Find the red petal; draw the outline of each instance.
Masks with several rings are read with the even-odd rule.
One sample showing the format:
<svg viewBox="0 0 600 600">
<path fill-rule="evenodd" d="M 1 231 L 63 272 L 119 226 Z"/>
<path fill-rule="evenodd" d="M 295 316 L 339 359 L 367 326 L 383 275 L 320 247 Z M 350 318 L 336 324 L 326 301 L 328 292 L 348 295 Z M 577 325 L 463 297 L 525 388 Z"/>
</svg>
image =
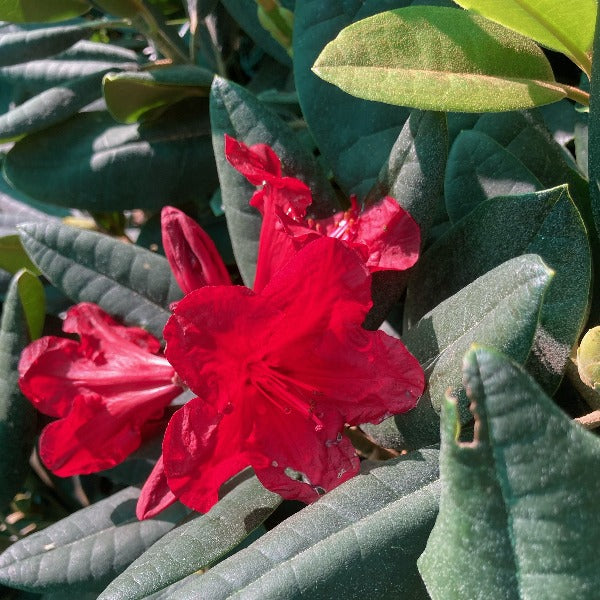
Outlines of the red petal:
<svg viewBox="0 0 600 600">
<path fill-rule="evenodd" d="M 73 397 L 72 409 L 67 416 L 46 426 L 40 437 L 40 456 L 45 465 L 56 474 L 63 477 L 80 474 L 92 473 L 112 467 L 121 462 L 132 452 L 140 446 L 142 439 L 142 430 L 148 422 L 160 419 L 166 406 L 181 389 L 177 386 L 165 385 L 160 388 L 122 392 L 109 399 L 91 391 L 83 391 Z"/>
<path fill-rule="evenodd" d="M 261 296 L 268 299 L 269 305 L 285 314 L 285 323 L 282 322 L 274 342 L 278 348 L 287 347 L 281 352 L 284 356 L 294 348 L 305 355 L 312 353 L 304 338 L 309 334 L 317 340 L 325 331 L 352 323 L 360 326 L 372 304 L 371 297 L 371 276 L 357 253 L 339 241 L 325 237 L 320 237 L 303 247 L 273 278 L 262 291 Z"/>
<path fill-rule="evenodd" d="M 69 309 L 62 328 L 64 332 L 79 334 L 83 341 L 88 337 L 114 344 L 122 344 L 125 340 L 151 353 L 157 353 L 160 349 L 160 341 L 146 331 L 137 327 L 122 326 L 96 304 L 88 303 L 79 303 Z"/>
<path fill-rule="evenodd" d="M 163 456 L 161 455 L 149 476 L 143 486 L 136 508 L 136 516 L 140 520 L 154 517 L 176 501 L 177 499 L 168 486 L 166 475 L 164 471 L 163 460 Z"/>
<path fill-rule="evenodd" d="M 243 435 L 245 427 L 241 420 L 242 411 L 235 405 L 229 413 L 218 412 L 209 402 L 197 398 L 192 400 L 174 414 L 167 428 L 163 445 L 164 466 L 170 488 L 179 500 L 194 510 L 205 513 L 218 501 L 218 489 L 226 481 L 250 464 L 244 448 Z"/>
<path fill-rule="evenodd" d="M 174 275 L 185 295 L 193 290 L 206 285 L 227 285 L 231 283 L 227 270 L 212 240 L 196 222 L 182 212 L 173 207 L 167 206 L 162 209 L 161 218 L 162 240 L 166 255 Z"/>
<path fill-rule="evenodd" d="M 225 134 L 225 155 L 227 159 L 234 168 L 248 179 L 248 181 L 254 185 L 261 185 L 272 179 L 281 177 L 281 167 L 279 158 L 268 145 L 263 144 L 259 144 L 249 147 L 245 144 Z"/>
<path fill-rule="evenodd" d="M 356 240 L 365 244 L 369 250 L 367 265 L 372 272 L 385 269 L 404 270 L 414 265 L 418 258 L 420 249 L 420 228 L 407 211 L 401 208 L 393 198 L 387 196 L 379 203 L 370 207 L 361 214 L 357 222 L 358 227 L 356 236 Z"/>
</svg>

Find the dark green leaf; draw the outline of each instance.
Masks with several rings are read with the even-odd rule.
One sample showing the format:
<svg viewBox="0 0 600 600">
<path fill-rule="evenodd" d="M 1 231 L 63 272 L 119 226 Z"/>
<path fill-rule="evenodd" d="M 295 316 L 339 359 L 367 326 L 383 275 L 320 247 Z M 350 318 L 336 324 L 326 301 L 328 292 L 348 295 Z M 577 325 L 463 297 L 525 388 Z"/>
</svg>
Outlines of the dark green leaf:
<svg viewBox="0 0 600 600">
<path fill-rule="evenodd" d="M 590 85 L 589 142 L 589 186 L 593 219 L 596 236 L 600 235 L 600 61 L 597 60 L 592 63 L 592 71 Z M 600 10 L 596 20 L 593 50 L 596 54 L 596 56 L 600 56 Z M 594 316 L 595 322 L 598 322 L 598 317 Z"/>
<path fill-rule="evenodd" d="M 252 39 L 256 44 L 262 48 L 269 54 L 283 64 L 288 65 L 291 63 L 290 58 L 285 50 L 271 35 L 261 24 L 258 17 L 257 4 L 246 0 L 221 0 L 222 3 L 239 25 Z M 294 10 L 295 0 L 285 0 L 280 4 L 289 9 Z"/>
<path fill-rule="evenodd" d="M 209 125 L 205 102 L 199 99 L 192 105 L 178 105 L 177 109 L 152 122 L 138 125 L 116 125 L 108 114 L 100 112 L 81 113 L 62 123 L 26 137 L 15 144 L 6 157 L 4 164 L 4 174 L 14 186 L 39 200 L 99 212 L 137 208 L 157 209 L 176 198 L 180 202 L 191 201 L 210 196 L 216 184 L 216 176 L 211 146 Z"/>
<path fill-rule="evenodd" d="M 103 84 L 104 97 L 108 108 L 114 118 L 121 122 L 128 123 L 145 120 L 154 117 L 167 107 L 183 99 L 191 97 L 204 97 L 208 95 L 213 76 L 211 72 L 202 68 L 190 65 L 176 65 L 151 71 L 109 74 L 105 78 Z"/>
<path fill-rule="evenodd" d="M 0 583 L 39 593 L 62 591 L 71 595 L 81 590 L 102 588 L 186 515 L 188 511 L 178 503 L 170 507 L 154 519 L 139 522 L 134 513 L 139 490 L 130 487 L 73 514 L 43 530 L 14 544 L 0 556 Z"/>
<path fill-rule="evenodd" d="M 409 7 L 376 15 L 345 28 L 336 39 L 327 45 L 316 60 L 313 69 L 316 74 L 353 95 L 366 99 L 429 110 L 476 112 L 512 110 L 555 102 L 567 96 L 565 90 L 555 81 L 550 64 L 541 50 L 533 41 L 486 19 L 465 11 L 441 7 Z"/>
<path fill-rule="evenodd" d="M 31 339 L 27 325 L 26 314 L 20 297 L 19 281 L 30 276 L 23 272 L 12 279 L 9 289 L 3 304 L 2 319 L 0 323 L 0 446 L 2 450 L 0 457 L 0 509 L 4 508 L 12 499 L 23 483 L 29 468 L 29 459 L 34 444 L 36 424 L 36 411 L 21 393 L 18 384 L 18 363 L 21 352 Z"/>
<path fill-rule="evenodd" d="M 547 293 L 540 317 L 540 323 L 532 351 L 526 366 L 549 391 L 555 390 L 560 380 L 570 352 L 583 326 L 587 313 L 590 288 L 591 270 L 590 248 L 583 222 L 567 191 L 566 185 L 549 190 L 521 196 L 506 196 L 484 201 L 431 246 L 413 270 L 409 284 L 405 310 L 407 324 L 415 323 L 422 315 L 481 275 L 510 258 L 526 253 L 539 254 L 556 275 Z"/>
<path fill-rule="evenodd" d="M 404 343 L 420 362 L 428 377 L 428 386 L 416 409 L 390 418 L 379 426 L 365 425 L 364 429 L 384 447 L 415 448 L 439 442 L 439 415 L 444 394 L 448 388 L 459 394 L 462 423 L 470 419 L 461 384 L 461 365 L 464 354 L 473 342 L 491 345 L 500 349 L 519 362 L 524 363 L 530 353 L 538 323 L 543 299 L 553 274 L 536 255 L 529 255 L 512 259 L 483 275 L 434 308 L 403 336 Z"/>
<path fill-rule="evenodd" d="M 41 130 L 65 120 L 75 114 L 82 108 L 101 96 L 101 83 L 104 71 L 70 80 L 60 85 L 46 90 L 26 101 L 4 114 L 0 116 L 0 140 L 8 140 L 20 137 L 26 134 Z"/>
<path fill-rule="evenodd" d="M 0 66 L 7 66 L 47 57 L 58 53 L 70 47 L 78 41 L 91 35 L 94 25 L 62 25 L 43 28 L 39 28 L 0 34 Z"/>
<path fill-rule="evenodd" d="M 206 515 L 199 516 L 163 537 L 131 565 L 123 574 L 113 581 L 99 597 L 99 600 L 140 600 L 175 583 L 193 573 L 211 565 L 239 543 L 266 519 L 282 500 L 279 496 L 265 489 L 257 479 L 253 477 L 239 485 L 214 506 Z"/>
<path fill-rule="evenodd" d="M 142 248 L 116 240 L 105 235 L 73 228 L 57 223 L 31 223 L 20 227 L 22 243 L 31 258 L 49 280 L 75 302 L 87 301 L 97 303 L 110 314 L 121 319 L 128 324 L 144 327 L 160 340 L 164 325 L 170 314 L 168 308 L 170 303 L 180 298 L 181 293 L 165 258 Z"/>
<path fill-rule="evenodd" d="M 301 143 L 295 133 L 273 112 L 242 87 L 219 77 L 215 77 L 210 94 L 210 107 L 214 154 L 216 158 L 221 186 L 222 201 L 237 263 L 245 283 L 250 286 L 253 282 L 261 220 L 259 213 L 248 205 L 255 188 L 226 161 L 224 154 L 224 133 L 228 134 L 249 145 L 260 143 L 268 144 L 280 157 L 284 174 L 301 179 L 312 189 L 314 202 L 311 208 L 317 215 L 331 214 L 335 201 L 333 191 L 313 157 Z"/>
<path fill-rule="evenodd" d="M 439 518 L 418 565 L 433 600 L 474 600 L 494 599 L 576 600 L 595 597 L 600 584 L 600 560 L 589 548 L 596 548 L 600 530 L 597 514 L 597 499 L 600 492 L 600 482 L 595 475 L 595 467 L 600 459 L 599 439 L 571 421 L 521 368 L 494 350 L 477 347 L 465 357 L 464 381 L 477 422 L 474 442 L 466 444 L 457 441 L 458 417 L 455 401 L 447 398 L 442 416 L 443 432 L 440 470 L 443 483 Z"/>
<path fill-rule="evenodd" d="M 154 599 L 176 597 L 180 600 L 198 599 L 207 600 L 284 598 L 288 600 L 326 598 L 364 599 L 383 600 L 391 598 L 409 598 L 413 600 L 426 600 L 427 596 L 416 569 L 416 557 L 422 552 L 437 512 L 439 485 L 437 481 L 437 450 L 427 449 L 373 467 L 330 492 L 317 502 L 289 518 L 248 547 L 217 565 L 204 574 L 191 576 L 188 583 L 176 588 L 176 595 L 157 595 Z"/>
<path fill-rule="evenodd" d="M 366 195 L 375 182 L 382 166 L 388 159 L 391 150 L 409 114 L 408 110 L 360 100 L 349 95 L 319 79 L 311 70 L 313 63 L 325 45 L 336 36 L 343 27 L 360 19 L 390 8 L 389 0 L 302 0 L 295 9 L 294 50 L 294 74 L 302 111 L 319 148 L 332 169 L 336 179 L 346 193 L 356 193 L 361 196 Z M 409 6 L 411 0 L 398 0 L 393 3 L 394 7 Z"/>
<path fill-rule="evenodd" d="M 461 132 L 456 139 L 449 154 L 444 185 L 447 211 L 451 221 L 455 223 L 471 211 L 482 201 L 498 196 L 524 194 L 542 190 L 543 185 L 520 160 L 492 138 L 480 132 L 471 130 Z"/>
<path fill-rule="evenodd" d="M 59 21 L 82 15 L 90 9 L 89 3 L 84 0 L 45 0 L 41 2 L 38 0 L 0 0 L 0 20 L 19 23 L 28 22 L 38 23 L 43 22 Z"/>
</svg>

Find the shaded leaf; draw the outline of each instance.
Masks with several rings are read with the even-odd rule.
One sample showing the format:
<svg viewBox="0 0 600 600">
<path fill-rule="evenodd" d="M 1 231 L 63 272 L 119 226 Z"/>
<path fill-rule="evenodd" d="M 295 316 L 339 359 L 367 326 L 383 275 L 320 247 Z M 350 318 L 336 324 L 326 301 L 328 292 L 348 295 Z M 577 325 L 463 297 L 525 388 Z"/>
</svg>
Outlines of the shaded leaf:
<svg viewBox="0 0 600 600">
<path fill-rule="evenodd" d="M 31 98 L 0 116 L 0 140 L 10 140 L 33 132 L 38 131 L 65 120 L 76 113 L 82 108 L 101 96 L 101 83 L 104 72 L 99 72 L 70 80 L 58 86 L 50 88 Z"/>
<path fill-rule="evenodd" d="M 588 309 L 591 275 L 591 263 L 589 243 L 583 222 L 567 191 L 566 185 L 545 191 L 519 196 L 506 196 L 484 201 L 432 245 L 412 271 L 405 307 L 406 324 L 415 323 L 426 312 L 479 276 L 512 257 L 527 253 L 539 254 L 547 265 L 556 272 L 542 308 L 539 327 L 531 354 L 526 366 L 547 389 L 553 391 L 558 385 L 571 350 L 582 328 Z"/>
<path fill-rule="evenodd" d="M 530 353 L 538 323 L 543 299 L 553 274 L 536 255 L 529 255 L 512 259 L 483 275 L 428 312 L 403 337 L 403 341 L 423 366 L 428 380 L 427 389 L 414 410 L 389 418 L 378 426 L 368 425 L 361 426 L 383 447 L 416 448 L 439 442 L 439 415 L 444 394 L 448 388 L 459 395 L 460 420 L 464 423 L 471 418 L 461 385 L 461 369 L 463 356 L 473 342 L 491 345 L 500 349 L 520 363 L 524 363 Z"/>
<path fill-rule="evenodd" d="M 110 581 L 157 540 L 174 527 L 189 511 L 178 503 L 163 511 L 160 516 L 150 520 L 138 521 L 135 515 L 135 506 L 140 491 L 136 488 L 130 487 L 75 513 L 39 532 L 23 539 L 9 547 L 0 557 L 0 583 L 39 593 L 61 591 L 70 593 L 100 588 Z"/>
<path fill-rule="evenodd" d="M 101 306 L 105 311 L 129 324 L 143 327 L 160 339 L 164 325 L 170 314 L 168 308 L 170 303 L 181 298 L 181 293 L 165 258 L 140 247 L 124 243 L 102 234 L 72 228 L 58 223 L 31 223 L 20 226 L 22 244 L 31 258 L 47 278 L 75 302 L 94 302 Z"/>
<path fill-rule="evenodd" d="M 561 0 L 504 0 L 501 4 L 492 0 L 454 0 L 461 6 L 533 39 L 542 45 L 564 54 L 589 73 L 591 62 L 588 53 L 592 46 L 597 8 L 597 0 L 581 0 L 573 4 L 566 4 Z"/>
<path fill-rule="evenodd" d="M 319 216 L 330 215 L 336 205 L 333 191 L 314 158 L 301 143 L 293 130 L 253 95 L 240 86 L 219 77 L 215 77 L 210 93 L 210 108 L 213 145 L 221 187 L 222 201 L 237 263 L 245 283 L 250 286 L 254 280 L 254 275 L 260 228 L 262 220 L 258 211 L 248 205 L 255 188 L 226 161 L 224 154 L 224 133 L 228 134 L 249 145 L 260 143 L 268 144 L 280 157 L 284 174 L 303 180 L 312 189 L 314 202 L 310 210 Z"/>
<path fill-rule="evenodd" d="M 103 85 L 104 96 L 108 109 L 116 120 L 126 123 L 144 120 L 157 116 L 158 112 L 175 103 L 189 97 L 207 97 L 214 73 L 202 68 L 190 65 L 176 65 L 151 71 L 109 74 L 104 78 Z"/>
<path fill-rule="evenodd" d="M 12 235 L 7 235 L 0 237 L 0 268 L 14 274 L 21 269 L 24 268 L 37 274 L 40 274 L 37 268 L 32 262 L 22 246 L 19 236 L 16 233 Z"/>
<path fill-rule="evenodd" d="M 44 325 L 45 317 L 45 294 L 43 286 L 36 274 L 27 269 L 21 269 L 15 276 L 17 280 L 17 287 L 19 298 L 25 319 L 30 340 L 34 340 L 41 337 Z"/>
<path fill-rule="evenodd" d="M 591 206 L 594 228 L 596 236 L 600 235 L 600 109 L 600 61 L 595 61 L 593 65 L 590 84 L 590 114 L 589 119 L 588 164 L 589 174 Z M 597 57 L 600 55 L 600 10 L 596 20 L 594 43 L 593 47 Z M 595 324 L 598 322 L 598 317 L 593 314 Z M 599 301 L 595 299 L 595 305 Z"/>
<path fill-rule="evenodd" d="M 231 598 L 257 599 L 274 598 L 338 598 L 383 600 L 387 598 L 410 598 L 414 600 L 426 600 L 427 596 L 416 569 L 416 557 L 422 552 L 437 512 L 439 485 L 437 481 L 437 450 L 425 449 L 371 468 L 328 493 L 314 504 L 293 515 L 248 547 L 210 569 L 206 574 L 190 576 L 187 583 L 176 587 L 176 598 L 212 600 Z M 172 597 L 168 588 L 163 595 L 156 595 L 155 599 Z"/>
<path fill-rule="evenodd" d="M 90 7 L 89 3 L 84 0 L 45 0 L 43 3 L 36 0 L 0 0 L 0 20 L 18 23 L 29 22 L 37 23 L 42 22 L 60 21 L 81 15 L 88 11 Z"/>
<path fill-rule="evenodd" d="M 17 366 L 21 352 L 31 340 L 27 324 L 26 316 L 20 296 L 19 281 L 29 276 L 24 273 L 13 278 L 3 304 L 2 319 L 0 323 L 0 445 L 2 449 L 0 456 L 0 510 L 4 509 L 21 487 L 29 469 L 29 459 L 34 445 L 36 425 L 36 411 L 20 391 L 18 384 L 18 375 Z"/>
<path fill-rule="evenodd" d="M 567 95 L 555 80 L 550 65 L 540 48 L 532 41 L 490 21 L 467 12 L 441 7 L 410 7 L 379 14 L 354 24 L 343 30 L 334 41 L 328 44 L 315 62 L 313 69 L 316 74 L 347 92 L 362 98 L 404 106 L 433 110 L 475 112 L 511 110 L 536 106 L 558 101 Z"/>
<path fill-rule="evenodd" d="M 257 479 L 254 477 L 241 483 L 214 506 L 206 515 L 202 515 L 183 525 L 163 537 L 139 558 L 121 575 L 110 584 L 99 597 L 99 600 L 142 599 L 173 584 L 193 573 L 211 565 L 239 543 L 266 519 L 282 500 L 279 496 L 265 489 Z"/>
<path fill-rule="evenodd" d="M 542 190 L 543 185 L 520 160 L 492 138 L 475 130 L 461 132 L 457 137 L 449 153 L 444 186 L 447 212 L 452 222 L 457 222 L 483 201 L 498 196 L 524 194 Z"/>
<path fill-rule="evenodd" d="M 4 174 L 13 185 L 38 200 L 100 212 L 133 208 L 157 209 L 176 198 L 182 203 L 209 196 L 216 184 L 216 178 L 206 106 L 199 99 L 192 105 L 178 106 L 177 110 L 149 123 L 137 125 L 116 125 L 108 114 L 101 112 L 81 113 L 61 124 L 30 135 L 17 142 L 7 155 L 4 162 Z"/>
<path fill-rule="evenodd" d="M 559 598 L 567 600 L 594 597 L 600 583 L 600 559 L 588 549 L 596 547 L 600 529 L 597 517 L 597 501 L 600 485 L 593 468 L 600 458 L 599 439 L 573 423 L 543 392 L 525 371 L 495 350 L 476 347 L 464 358 L 464 381 L 477 422 L 475 440 L 464 445 L 457 441 L 458 416 L 455 401 L 446 399 L 442 416 L 443 432 L 440 470 L 443 482 L 439 517 L 418 566 L 433 600 L 475 600 L 493 598 L 542 600 Z"/>
<path fill-rule="evenodd" d="M 293 44 L 294 54 L 294 75 L 302 112 L 321 152 L 332 169 L 336 180 L 345 192 L 365 196 L 375 182 L 382 166 L 388 159 L 391 150 L 409 114 L 408 110 L 360 100 L 347 94 L 318 78 L 310 69 L 325 45 L 337 35 L 343 27 L 360 19 L 390 8 L 390 0 L 302 0 L 295 9 L 295 23 Z M 392 3 L 394 7 L 409 6 L 411 0 L 397 0 Z"/>
</svg>

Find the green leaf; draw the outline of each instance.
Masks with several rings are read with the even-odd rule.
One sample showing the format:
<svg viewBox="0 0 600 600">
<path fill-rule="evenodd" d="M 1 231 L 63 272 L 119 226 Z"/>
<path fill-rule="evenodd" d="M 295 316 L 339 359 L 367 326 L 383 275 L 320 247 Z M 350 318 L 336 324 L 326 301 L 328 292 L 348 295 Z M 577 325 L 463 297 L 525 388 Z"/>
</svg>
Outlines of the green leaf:
<svg viewBox="0 0 600 600">
<path fill-rule="evenodd" d="M 585 71 L 590 72 L 591 62 L 589 54 L 593 40 L 597 8 L 597 0 L 579 0 L 575 3 L 565 3 L 561 0 L 501 0 L 454 0 L 461 6 L 526 36 L 551 49 L 565 54 Z"/>
<path fill-rule="evenodd" d="M 360 19 L 389 8 L 389 0 L 304 0 L 296 6 L 293 42 L 295 82 L 303 114 L 322 154 L 332 169 L 337 182 L 347 194 L 355 193 L 361 196 L 366 195 L 377 179 L 378 173 L 390 155 L 391 150 L 409 114 L 408 110 L 360 100 L 348 95 L 318 78 L 311 70 L 312 65 L 327 42 L 333 39 L 343 27 Z M 397 0 L 394 4 L 398 6 L 408 6 L 411 0 Z"/>
<path fill-rule="evenodd" d="M 216 184 L 216 175 L 211 147 L 208 117 L 204 101 L 196 100 L 193 105 L 178 105 L 176 109 L 151 122 L 137 125 L 116 125 L 109 114 L 101 112 L 80 113 L 65 122 L 19 140 L 6 156 L 4 163 L 4 174 L 14 186 L 36 199 L 65 206 L 81 208 L 96 212 L 107 212 L 129 208 L 157 209 L 176 198 L 179 203 L 209 198 Z"/>
<path fill-rule="evenodd" d="M 207 97 L 214 73 L 205 69 L 190 65 L 176 65 L 151 71 L 108 74 L 104 79 L 103 84 L 104 96 L 108 109 L 114 118 L 121 122 L 128 123 L 145 120 L 156 116 L 167 107 L 189 97 Z"/>
<path fill-rule="evenodd" d="M 464 359 L 464 381 L 477 422 L 474 442 L 466 444 L 457 441 L 458 416 L 455 402 L 449 397 L 445 402 L 442 416 L 443 432 L 440 469 L 443 483 L 439 516 L 424 553 L 419 560 L 419 568 L 433 600 L 481 600 L 491 598 L 548 600 L 552 599 L 571 600 L 595 597 L 600 583 L 599 559 L 589 548 L 597 548 L 600 526 L 597 517 L 597 501 L 600 485 L 593 469 L 600 459 L 599 439 L 571 421 L 521 368 L 494 350 L 476 347 Z"/>
<path fill-rule="evenodd" d="M 36 411 L 20 391 L 18 384 L 19 377 L 17 368 L 21 352 L 31 339 L 28 328 L 20 292 L 24 292 L 22 282 L 30 276 L 23 272 L 12 279 L 3 304 L 2 318 L 0 322 L 0 446 L 2 450 L 0 457 L 0 510 L 4 509 L 21 487 L 29 469 L 29 458 L 34 445 L 36 429 Z M 24 300 L 28 301 L 26 291 Z"/>
<path fill-rule="evenodd" d="M 404 106 L 433 110 L 470 112 L 501 111 L 532 107 L 558 101 L 566 96 L 564 89 L 555 81 L 550 65 L 540 48 L 532 41 L 484 18 L 462 11 L 440 7 L 409 7 L 376 15 L 344 29 L 335 40 L 327 45 L 314 64 L 313 71 L 325 80 L 358 97 Z"/>
<path fill-rule="evenodd" d="M 583 222 L 567 191 L 566 185 L 541 192 L 519 196 L 506 196 L 484 201 L 432 245 L 412 271 L 405 306 L 406 325 L 414 324 L 426 312 L 489 270 L 512 257 L 527 253 L 539 254 L 556 275 L 548 291 L 540 316 L 540 323 L 532 351 L 526 366 L 542 385 L 553 392 L 559 383 L 571 349 L 576 341 L 585 321 L 589 303 L 591 272 L 590 248 Z"/>
<path fill-rule="evenodd" d="M 170 303 L 181 298 L 181 293 L 165 258 L 135 245 L 125 243 L 95 232 L 80 230 L 57 223 L 29 223 L 20 227 L 22 244 L 31 258 L 47 278 L 75 302 L 95 302 L 111 315 L 121 318 L 126 324 L 144 327 L 160 340 L 164 325 L 170 314 L 168 308 Z"/>
<path fill-rule="evenodd" d="M 249 2 L 246 0 L 220 0 L 226 9 L 241 27 L 256 44 L 281 63 L 287 66 L 291 64 L 290 58 L 285 50 L 271 35 L 261 24 L 258 17 L 257 5 L 255 1 Z M 284 0 L 281 4 L 286 8 L 294 10 L 294 0 Z"/>
<path fill-rule="evenodd" d="M 330 492 L 314 504 L 293 515 L 245 549 L 215 566 L 203 575 L 192 575 L 186 584 L 176 586 L 176 595 L 170 595 L 168 588 L 160 598 L 219 600 L 229 598 L 283 598 L 287 600 L 325 598 L 365 599 L 410 598 L 414 600 L 427 600 L 427 595 L 416 569 L 416 558 L 422 552 L 437 512 L 439 485 L 437 481 L 437 450 L 427 449 L 374 466 Z"/>
<path fill-rule="evenodd" d="M 136 488 L 129 487 L 107 498 L 76 512 L 41 531 L 23 539 L 9 547 L 0 557 L 0 582 L 6 585 L 38 593 L 57 592 L 72 594 L 80 591 L 101 589 L 156 541 L 175 526 L 189 511 L 180 504 L 174 504 L 154 519 L 138 521 L 135 515 L 135 506 L 140 491 Z"/>
<path fill-rule="evenodd" d="M 44 287 L 35 273 L 27 269 L 21 269 L 15 276 L 17 280 L 17 287 L 19 298 L 24 315 L 30 340 L 38 339 L 42 335 L 45 318 L 45 304 L 46 306 Z"/>
<path fill-rule="evenodd" d="M 596 391 L 600 391 L 600 327 L 595 327 L 586 332 L 580 343 L 577 353 L 577 363 L 578 371 L 582 381 L 588 386 Z"/>
<path fill-rule="evenodd" d="M 183 525 L 163 537 L 139 558 L 121 575 L 110 584 L 99 597 L 99 600 L 133 600 L 142 599 L 171 585 L 201 569 L 208 567 L 237 545 L 268 517 L 281 501 L 279 496 L 265 489 L 257 478 L 253 477 L 239 485 L 215 505 L 206 515 L 202 515 Z"/>
<path fill-rule="evenodd" d="M 33 132 L 41 130 L 65 120 L 75 114 L 82 108 L 101 96 L 101 83 L 104 71 L 70 80 L 58 86 L 50 88 L 31 98 L 0 116 L 0 140 L 11 140 Z"/>
<path fill-rule="evenodd" d="M 284 173 L 302 180 L 310 187 L 313 193 L 312 212 L 319 216 L 330 214 L 336 205 L 334 192 L 314 158 L 301 143 L 296 133 L 274 113 L 249 92 L 236 84 L 215 76 L 210 95 L 210 108 L 213 145 L 221 187 L 222 201 L 237 263 L 245 283 L 250 286 L 254 280 L 254 276 L 259 236 L 262 219 L 257 211 L 248 204 L 256 188 L 252 185 L 227 162 L 224 155 L 224 137 L 225 133 L 249 145 L 263 143 L 272 147 L 281 160 Z"/>
<path fill-rule="evenodd" d="M 37 0 L 0 0 L 0 20 L 18 23 L 31 22 L 35 23 L 44 22 L 60 21 L 79 16 L 87 12 L 90 8 L 89 3 L 84 0 L 46 0 L 42 3 Z"/>
<path fill-rule="evenodd" d="M 416 221 L 420 228 L 422 242 L 425 243 L 432 226 L 440 213 L 446 218 L 443 202 L 443 189 L 444 167 L 446 163 L 448 139 L 445 115 L 441 113 L 425 112 L 413 110 L 405 123 L 387 161 L 381 170 L 377 181 L 366 198 L 366 205 L 375 203 L 385 196 L 392 196 Z M 408 272 L 385 272 L 374 274 L 372 286 L 373 306 L 363 326 L 369 329 L 375 329 L 379 327 L 388 314 L 393 304 L 397 301 L 404 291 L 408 278 Z"/>
<path fill-rule="evenodd" d="M 593 64 L 590 85 L 589 139 L 588 144 L 589 160 L 588 164 L 589 174 L 591 207 L 595 232 L 596 236 L 600 235 L 600 61 L 596 60 Z M 596 20 L 594 43 L 593 47 L 597 57 L 600 55 L 600 10 Z M 598 323 L 598 317 L 594 315 L 595 323 Z M 594 303 L 598 303 L 597 298 Z"/>
<path fill-rule="evenodd" d="M 524 194 L 542 190 L 543 185 L 520 160 L 492 138 L 475 130 L 466 130 L 458 135 L 449 153 L 444 186 L 446 201 L 446 208 L 451 221 L 455 223 L 474 209 L 477 205 L 485 200 L 498 196 Z"/>
<path fill-rule="evenodd" d="M 18 234 L 0 236 L 0 269 L 3 269 L 13 274 L 23 268 L 27 269 L 38 275 L 39 273 L 37 267 L 33 264 L 22 245 Z"/>
<path fill-rule="evenodd" d="M 520 363 L 524 363 L 530 352 L 538 324 L 543 299 L 553 275 L 537 255 L 528 255 L 514 258 L 486 273 L 425 314 L 403 337 L 403 341 L 424 368 L 428 381 L 427 389 L 414 410 L 389 418 L 378 426 L 366 425 L 362 426 L 377 442 L 385 446 L 401 449 L 422 447 L 439 441 L 439 415 L 444 394 L 449 389 L 459 395 L 460 416 L 463 424 L 471 418 L 461 384 L 461 367 L 463 356 L 473 342 L 491 345 L 500 349 Z"/>
<path fill-rule="evenodd" d="M 42 58 L 56 54 L 70 47 L 78 41 L 91 35 L 94 27 L 98 27 L 96 22 L 83 25 L 67 25 L 55 26 L 5 33 L 0 36 L 0 66 L 3 67 Z"/>
</svg>

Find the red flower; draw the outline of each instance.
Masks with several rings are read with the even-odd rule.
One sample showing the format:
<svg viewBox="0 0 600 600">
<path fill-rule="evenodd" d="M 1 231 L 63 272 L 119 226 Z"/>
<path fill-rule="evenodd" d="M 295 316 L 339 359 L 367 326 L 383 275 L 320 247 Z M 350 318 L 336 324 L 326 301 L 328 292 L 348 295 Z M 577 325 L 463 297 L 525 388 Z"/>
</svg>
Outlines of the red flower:
<svg viewBox="0 0 600 600">
<path fill-rule="evenodd" d="M 162 239 L 165 253 L 174 275 L 182 290 L 186 294 L 193 290 L 206 285 L 226 285 L 231 283 L 227 270 L 212 240 L 196 222 L 179 210 L 170 206 L 162 208 L 161 221 Z"/>
<path fill-rule="evenodd" d="M 175 413 L 168 425 L 163 444 L 164 469 L 170 489 L 183 503 L 204 513 L 216 502 L 219 485 L 244 468 L 251 465 L 265 486 L 287 498 L 311 501 L 356 474 L 360 463 L 349 440 L 342 435 L 345 424 L 376 423 L 390 415 L 412 409 L 424 388 L 424 375 L 417 361 L 399 341 L 379 331 L 366 331 L 360 326 L 371 305 L 369 272 L 357 254 L 336 240 L 321 237 L 302 248 L 258 293 L 239 286 L 204 287 L 189 294 L 177 305 L 163 332 L 167 341 L 167 357 L 197 396 Z M 302 473 L 301 481 L 292 472 Z"/>
<path fill-rule="evenodd" d="M 253 195 L 250 204 L 258 209 L 263 216 L 259 253 L 254 289 L 258 291 L 269 281 L 271 277 L 295 252 L 309 241 L 323 235 L 340 239 L 360 252 L 371 272 L 382 270 L 406 270 L 417 261 L 420 245 L 420 229 L 409 214 L 392 197 L 385 197 L 380 202 L 361 211 L 355 197 L 351 197 L 349 209 L 323 219 L 307 218 L 306 213 L 312 202 L 311 190 L 302 182 L 292 177 L 283 177 L 278 157 L 267 145 L 261 144 L 250 147 L 226 135 L 225 140 L 226 158 L 251 184 L 264 186 Z"/>
<path fill-rule="evenodd" d="M 44 337 L 32 343 L 23 351 L 19 364 L 19 384 L 23 392 L 41 412 L 58 419 L 45 427 L 40 438 L 40 456 L 45 465 L 59 476 L 91 473 L 115 466 L 141 445 L 142 439 L 156 432 L 165 408 L 183 389 L 175 381 L 175 370 L 161 354 L 159 341 L 141 328 L 121 326 L 95 304 L 81 303 L 69 309 L 63 325 L 64 332 L 79 334 L 80 341 L 52 336 Z"/>
</svg>

